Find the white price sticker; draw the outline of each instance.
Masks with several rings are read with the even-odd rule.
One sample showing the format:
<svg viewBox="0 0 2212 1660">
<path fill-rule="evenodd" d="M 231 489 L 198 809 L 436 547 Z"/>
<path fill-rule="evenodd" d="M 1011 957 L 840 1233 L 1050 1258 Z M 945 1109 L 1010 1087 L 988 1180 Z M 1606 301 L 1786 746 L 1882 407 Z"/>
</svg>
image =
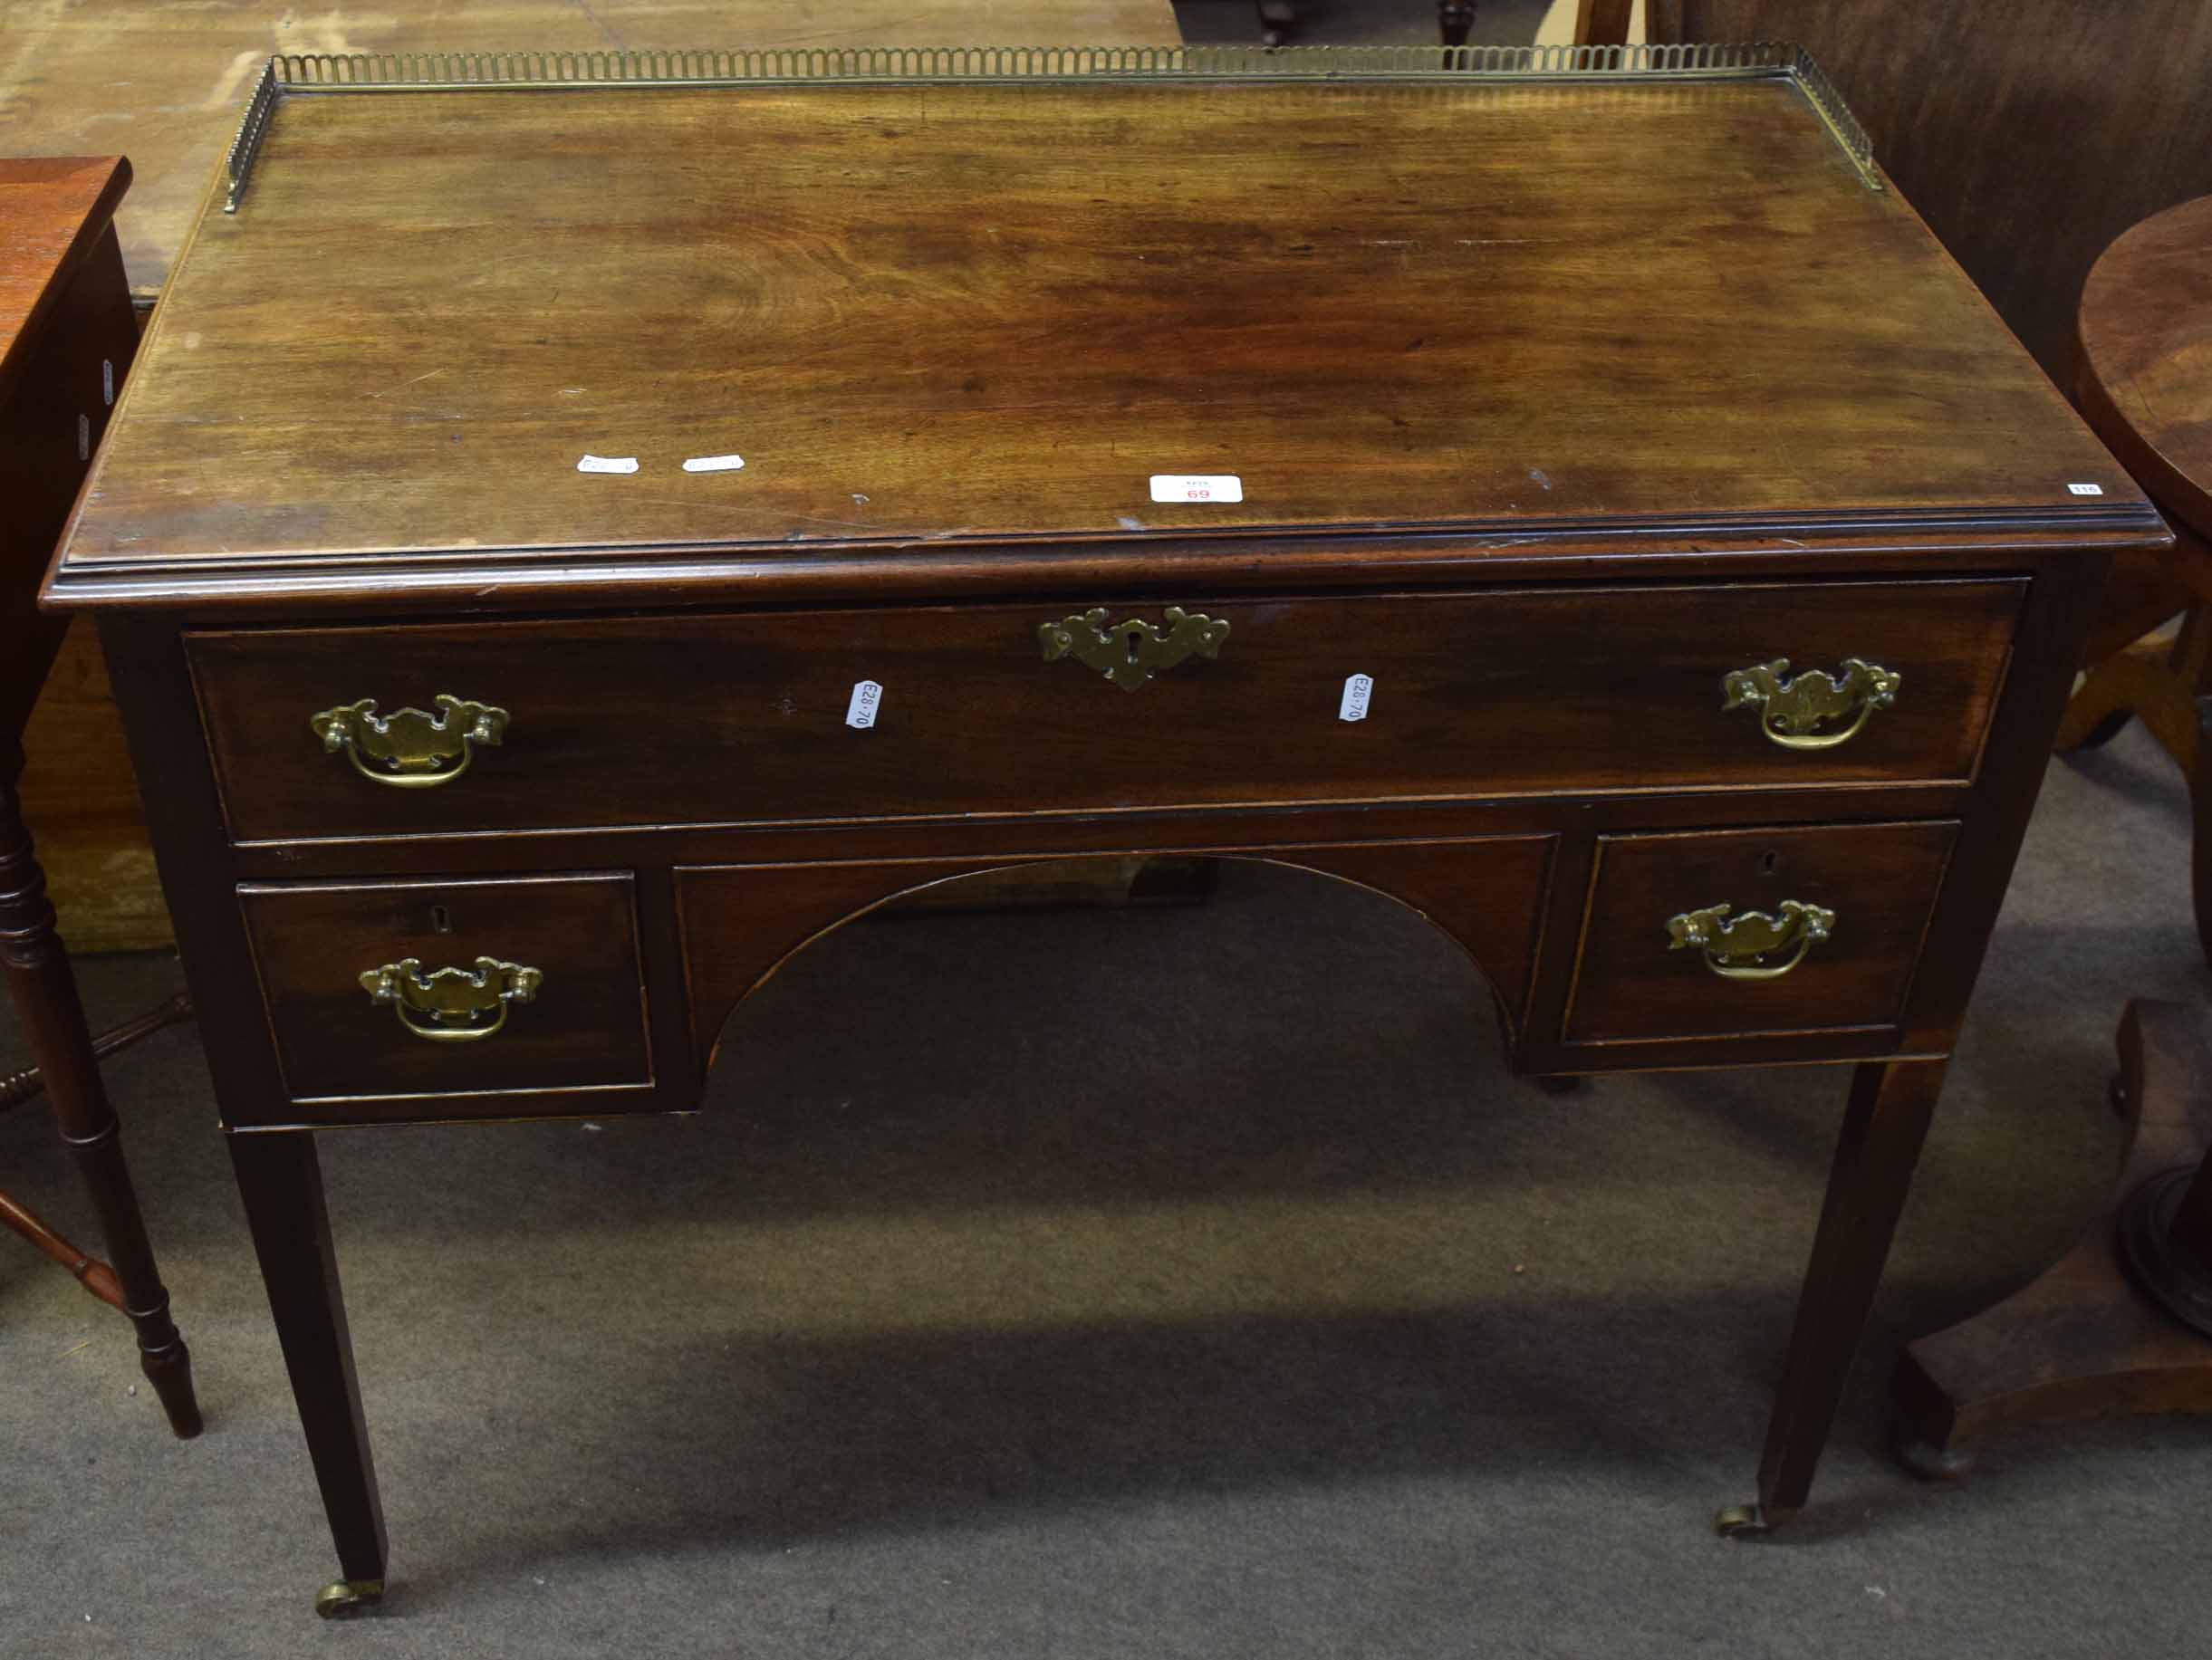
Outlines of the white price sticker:
<svg viewBox="0 0 2212 1660">
<path fill-rule="evenodd" d="M 876 722 L 883 690 L 880 684 L 871 680 L 863 680 L 855 684 L 852 689 L 846 716 L 846 724 L 850 727 L 864 730 L 872 728 Z"/>
<path fill-rule="evenodd" d="M 2072 483 L 2067 485 L 2070 494 L 2078 496 L 2101 496 L 2104 493 L 2102 486 L 2092 483 Z"/>
<path fill-rule="evenodd" d="M 743 456 L 734 454 L 717 456 L 692 457 L 682 462 L 682 471 L 694 474 L 741 470 L 745 465 Z"/>
<path fill-rule="evenodd" d="M 639 470 L 639 463 L 636 457 L 603 457 L 587 454 L 576 463 L 576 470 L 581 473 L 594 474 L 636 474 Z"/>
<path fill-rule="evenodd" d="M 105 404 L 111 407 L 114 401 L 114 371 L 112 360 L 102 360 L 102 383 L 103 399 Z"/>
<path fill-rule="evenodd" d="M 1347 722 L 1358 722 L 1367 717 L 1373 685 L 1372 677 L 1362 673 L 1351 675 L 1345 680 L 1340 704 L 1339 719 Z"/>
<path fill-rule="evenodd" d="M 1149 477 L 1150 500 L 1155 503 L 1240 503 L 1244 499 L 1241 479 L 1238 475 L 1154 475 Z"/>
</svg>

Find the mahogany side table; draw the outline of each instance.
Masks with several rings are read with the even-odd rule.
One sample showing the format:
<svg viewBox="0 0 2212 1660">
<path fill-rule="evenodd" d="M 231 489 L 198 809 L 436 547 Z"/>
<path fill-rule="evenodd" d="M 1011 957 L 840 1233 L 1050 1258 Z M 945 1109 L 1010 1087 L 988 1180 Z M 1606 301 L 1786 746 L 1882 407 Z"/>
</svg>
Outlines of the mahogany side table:
<svg viewBox="0 0 2212 1660">
<path fill-rule="evenodd" d="M 2133 1002 L 2122 1021 L 2114 1106 L 2125 1118 L 2130 1149 L 2112 1201 L 2067 1257 L 2015 1296 L 1968 1321 L 1909 1346 L 1896 1373 L 1897 1451 L 1908 1466 L 1928 1477 L 1958 1475 L 1972 1463 L 1967 1443 L 1996 1427 L 2149 1412 L 2212 1411 L 2212 1167 L 2203 1157 L 2212 1133 L 2212 1018 L 2173 1004 Z M 2141 646 L 2098 667 L 2073 697 L 2059 744 L 2093 741 L 2117 713 L 2132 709 L 2186 770 L 2194 808 L 2194 885 L 2199 937 L 2212 942 L 2212 767 L 2197 699 L 2212 652 L 2212 196 L 2157 215 L 2120 237 L 2092 269 L 2080 312 L 2080 405 L 2092 426 L 2174 523 L 2178 541 L 2167 557 L 2198 596 L 2176 647 Z"/>
<path fill-rule="evenodd" d="M 143 1368 L 179 1437 L 201 1429 L 187 1347 L 173 1324 L 120 1146 L 118 1121 L 101 1084 L 95 1050 L 17 798 L 24 724 L 61 640 L 65 620 L 38 612 L 35 591 L 137 344 L 137 329 L 111 218 L 131 175 L 121 158 L 0 160 L 0 960 L 63 1137 L 89 1185 L 113 1267 L 93 1262 L 20 1204 L 0 1195 L 0 1219 L 74 1271 L 91 1291 L 121 1310 L 136 1326 Z M 32 1093 L 26 1083 L 6 1079 L 16 1097 Z"/>
<path fill-rule="evenodd" d="M 2081 362 L 2077 393 L 2084 415 L 2165 513 L 2178 537 L 2167 565 L 2192 598 L 2177 641 L 2146 640 L 2096 665 L 2070 703 L 2056 742 L 2061 749 L 2092 746 L 2112 736 L 2133 713 L 2182 770 L 2190 786 L 2193 817 L 2192 879 L 2198 935 L 2212 955 L 2212 765 L 2207 763 L 2197 700 L 2212 683 L 2212 197 L 2203 197 L 2156 215 L 2120 237 L 2093 267 L 2085 286 L 2080 318 Z"/>
</svg>

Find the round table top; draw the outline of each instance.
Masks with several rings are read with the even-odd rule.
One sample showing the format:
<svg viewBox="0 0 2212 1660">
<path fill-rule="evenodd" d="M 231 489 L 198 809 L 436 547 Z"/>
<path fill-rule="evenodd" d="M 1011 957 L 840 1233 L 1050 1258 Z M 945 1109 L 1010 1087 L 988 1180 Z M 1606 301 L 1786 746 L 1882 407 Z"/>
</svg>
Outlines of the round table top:
<svg viewBox="0 0 2212 1660">
<path fill-rule="evenodd" d="M 2079 319 L 2082 360 L 2081 402 L 2090 422 L 2160 506 L 2203 537 L 2212 538 L 2212 195 L 2163 211 L 2126 232 L 2102 254 L 2087 278 Z"/>
</svg>

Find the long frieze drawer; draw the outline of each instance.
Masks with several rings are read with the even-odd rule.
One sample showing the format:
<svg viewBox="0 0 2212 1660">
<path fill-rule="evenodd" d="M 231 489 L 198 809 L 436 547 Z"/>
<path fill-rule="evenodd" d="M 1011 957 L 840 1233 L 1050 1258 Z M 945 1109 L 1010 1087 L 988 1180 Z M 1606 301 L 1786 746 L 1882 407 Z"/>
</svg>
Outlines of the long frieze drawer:
<svg viewBox="0 0 2212 1660">
<path fill-rule="evenodd" d="M 1968 779 L 2000 686 L 2025 580 L 1531 589 L 1371 597 L 660 616 L 465 625 L 198 632 L 187 637 L 234 837 L 242 840 L 502 829 L 1382 800 L 1550 792 Z"/>
<path fill-rule="evenodd" d="M 1948 820 L 1601 837 L 1565 1024 L 1566 1042 L 1588 1043 L 1828 1032 L 1892 1025 L 1899 1020 L 1958 827 Z"/>
<path fill-rule="evenodd" d="M 240 900 L 288 1092 L 295 1101 L 464 1096 L 509 1091 L 649 1085 L 651 1075 L 631 877 L 620 873 L 515 879 L 258 885 L 240 888 Z"/>
</svg>

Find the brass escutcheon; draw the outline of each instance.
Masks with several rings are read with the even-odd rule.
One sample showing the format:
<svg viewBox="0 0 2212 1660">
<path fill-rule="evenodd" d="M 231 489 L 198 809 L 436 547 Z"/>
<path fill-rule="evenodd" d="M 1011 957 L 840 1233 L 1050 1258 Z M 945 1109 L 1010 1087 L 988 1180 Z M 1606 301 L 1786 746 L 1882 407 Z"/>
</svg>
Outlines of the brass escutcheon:
<svg viewBox="0 0 2212 1660">
<path fill-rule="evenodd" d="M 1731 916 L 1732 907 L 1725 903 L 1676 915 L 1666 923 L 1671 949 L 1700 948 L 1707 967 L 1717 975 L 1738 980 L 1770 980 L 1790 973 L 1814 945 L 1828 939 L 1837 919 L 1834 911 L 1792 899 L 1780 902 L 1778 916 L 1755 910 Z M 1784 962 L 1770 964 L 1765 959 L 1794 945 L 1794 949 Z"/>
<path fill-rule="evenodd" d="M 1108 611 L 1103 608 L 1040 625 L 1038 633 L 1045 662 L 1072 656 L 1126 691 L 1133 691 L 1149 682 L 1157 672 L 1170 667 L 1194 653 L 1213 658 L 1231 629 L 1228 622 L 1171 606 L 1165 609 L 1166 630 L 1135 619 L 1107 627 Z"/>
<path fill-rule="evenodd" d="M 375 1004 L 390 1004 L 402 1026 L 416 1036 L 437 1041 L 469 1041 L 488 1038 L 503 1029 L 514 1003 L 532 1002 L 543 978 L 540 970 L 486 956 L 477 956 L 473 968 L 444 967 L 425 974 L 419 960 L 411 957 L 361 973 L 358 979 Z"/>
<path fill-rule="evenodd" d="M 359 773 L 380 784 L 409 788 L 440 785 L 458 777 L 471 763 L 475 744 L 499 745 L 510 716 L 505 709 L 440 693 L 435 699 L 438 715 L 406 706 L 387 715 L 377 715 L 375 699 L 364 699 L 311 715 L 310 726 L 328 752 L 344 751 Z"/>
<path fill-rule="evenodd" d="M 1844 659 L 1841 679 L 1822 670 L 1808 670 L 1784 681 L 1790 660 L 1784 657 L 1728 673 L 1723 676 L 1724 712 L 1749 707 L 1759 711 L 1760 728 L 1774 744 L 1792 750 L 1822 750 L 1838 746 L 1855 737 L 1874 711 L 1893 705 L 1902 676 L 1855 657 Z"/>
</svg>

